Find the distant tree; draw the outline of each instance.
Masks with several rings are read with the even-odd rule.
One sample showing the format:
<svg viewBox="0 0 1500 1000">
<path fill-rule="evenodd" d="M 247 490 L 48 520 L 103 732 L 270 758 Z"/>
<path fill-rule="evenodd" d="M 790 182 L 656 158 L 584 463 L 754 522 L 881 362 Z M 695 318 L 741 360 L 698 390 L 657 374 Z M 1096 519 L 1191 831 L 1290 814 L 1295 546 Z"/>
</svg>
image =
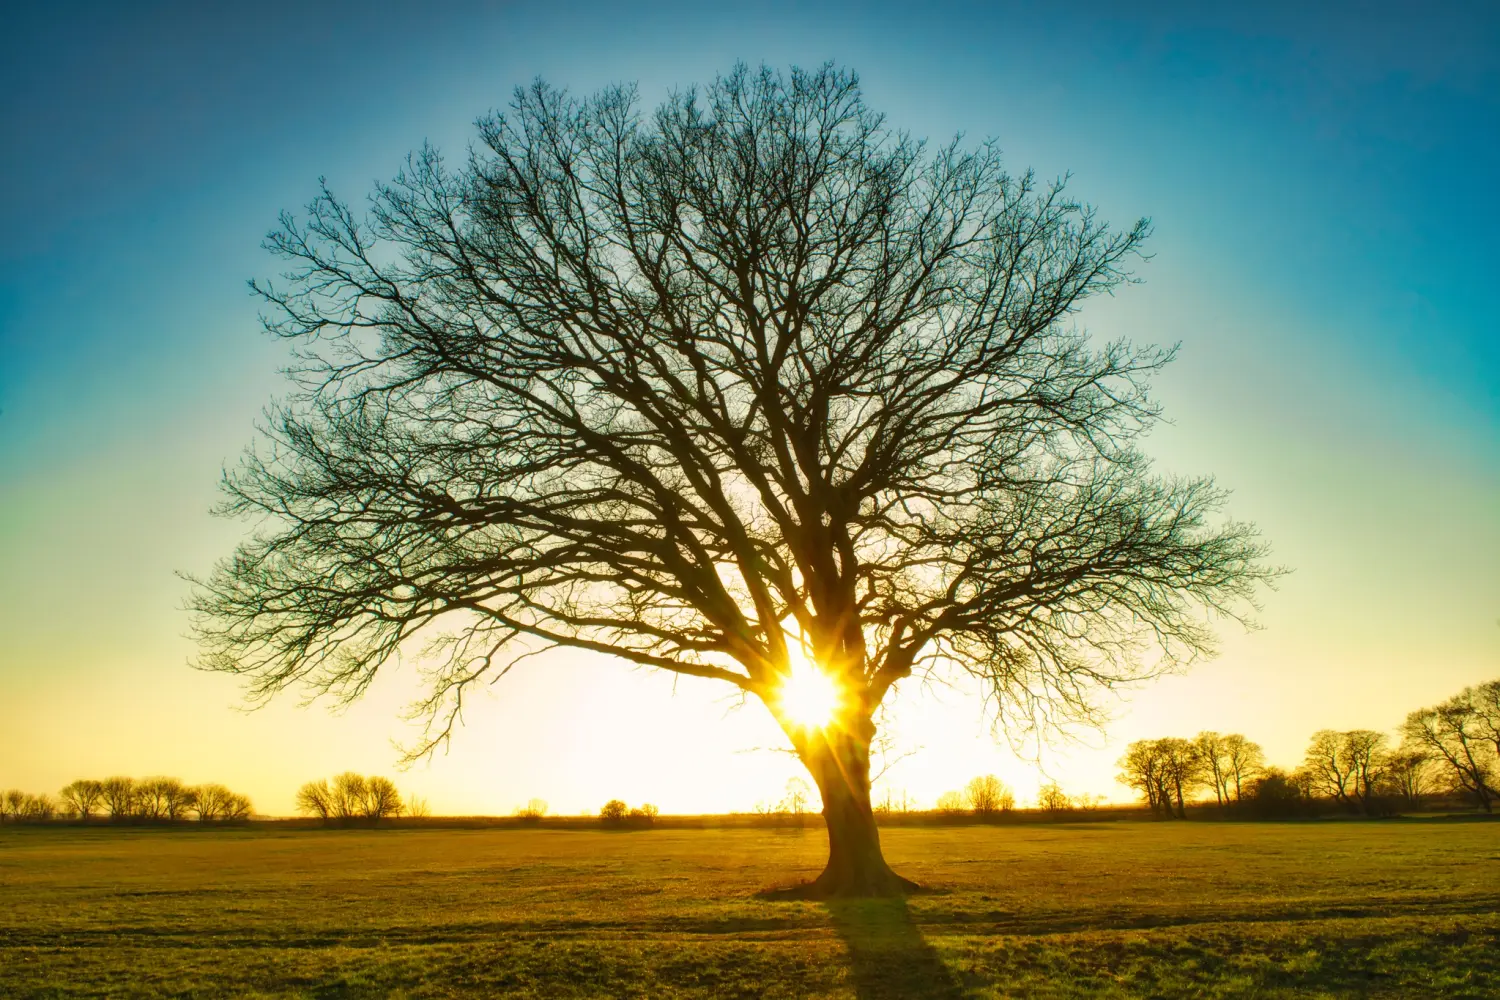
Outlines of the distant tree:
<svg viewBox="0 0 1500 1000">
<path fill-rule="evenodd" d="M 1404 743 L 1400 748 L 1387 756 L 1387 781 L 1394 794 L 1410 807 L 1420 805 L 1429 788 L 1434 760 L 1430 751 Z"/>
<path fill-rule="evenodd" d="M 364 816 L 366 807 L 367 783 L 365 777 L 351 771 L 334 776 L 331 786 L 331 803 L 333 817 L 344 822 Z"/>
<path fill-rule="evenodd" d="M 1500 795 L 1500 767 L 1495 761 L 1500 749 L 1490 743 L 1488 723 L 1482 698 L 1471 687 L 1437 706 L 1417 710 L 1408 716 L 1402 728 L 1403 741 L 1409 748 L 1427 751 L 1460 793 L 1472 799 L 1487 813 L 1493 810 L 1493 803 Z"/>
<path fill-rule="evenodd" d="M 1073 797 L 1073 803 L 1079 809 L 1091 812 L 1095 811 L 1104 803 L 1104 796 L 1097 793 L 1081 793 Z"/>
<path fill-rule="evenodd" d="M 1038 808 L 1046 812 L 1055 814 L 1069 811 L 1072 807 L 1072 801 L 1059 784 L 1053 782 L 1042 786 L 1038 792 Z"/>
<path fill-rule="evenodd" d="M 199 786 L 193 790 L 195 794 L 195 810 L 200 823 L 220 822 L 232 819 L 247 818 L 249 811 L 247 802 L 241 809 L 240 797 L 222 784 L 208 783 Z M 301 794 L 299 791 L 298 799 L 299 807 L 301 803 Z"/>
<path fill-rule="evenodd" d="M 548 804 L 545 800 L 538 798 L 532 798 L 523 806 L 517 808 L 516 815 L 524 821 L 535 823 L 540 821 L 546 814 L 548 810 Z"/>
<path fill-rule="evenodd" d="M 1384 733 L 1371 730 L 1355 730 L 1342 733 L 1343 752 L 1352 769 L 1351 794 L 1365 815 L 1372 815 L 1376 812 L 1377 794 L 1380 785 L 1385 782 L 1389 753 L 1388 749 L 1389 739 Z"/>
<path fill-rule="evenodd" d="M 61 789 L 60 796 L 65 808 L 72 814 L 83 820 L 88 820 L 100 806 L 103 800 L 103 788 L 99 781 L 88 779 L 78 779 Z"/>
<path fill-rule="evenodd" d="M 970 781 L 965 790 L 965 797 L 971 811 L 980 816 L 990 816 L 1012 810 L 1015 804 L 1014 794 L 1010 790 L 996 775 L 977 776 Z"/>
<path fill-rule="evenodd" d="M 130 818 L 134 815 L 136 804 L 136 784 L 133 778 L 122 776 L 115 776 L 101 781 L 102 797 L 105 810 L 112 821 L 122 821 Z"/>
<path fill-rule="evenodd" d="M 0 818 L 16 821 L 20 818 L 21 811 L 26 799 L 26 794 L 18 789 L 10 789 L 0 796 Z"/>
<path fill-rule="evenodd" d="M 427 800 L 414 794 L 409 794 L 405 802 L 404 811 L 405 815 L 411 818 L 418 819 L 430 817 L 431 811 Z"/>
<path fill-rule="evenodd" d="M 804 779 L 794 776 L 787 781 L 782 802 L 782 810 L 800 820 L 806 812 L 812 791 Z"/>
<path fill-rule="evenodd" d="M 302 814 L 316 817 L 326 821 L 336 815 L 336 810 L 334 793 L 326 779 L 306 782 L 298 791 L 295 798 L 296 809 Z"/>
<path fill-rule="evenodd" d="M 24 796 L 18 811 L 17 818 L 24 822 L 43 822 L 51 820 L 57 812 L 57 803 L 47 794 L 29 794 Z"/>
<path fill-rule="evenodd" d="M 1221 734 L 1213 731 L 1202 731 L 1192 741 L 1205 771 L 1206 780 L 1213 790 L 1218 804 L 1222 806 L 1230 801 L 1229 784 L 1231 779 L 1228 749 Z"/>
<path fill-rule="evenodd" d="M 193 790 L 187 786 L 179 779 L 172 777 L 157 777 L 144 780 L 138 787 L 138 792 L 142 789 L 152 805 L 153 818 L 174 822 L 186 818 L 188 813 L 193 810 L 194 800 Z"/>
<path fill-rule="evenodd" d="M 606 825 L 622 825 L 628 816 L 628 807 L 624 801 L 617 799 L 611 799 L 600 809 L 600 819 Z"/>
<path fill-rule="evenodd" d="M 1241 802 L 1244 785 L 1261 773 L 1265 766 L 1265 758 L 1263 748 L 1243 735 L 1235 733 L 1221 738 L 1229 775 L 1233 783 L 1235 803 Z"/>
<path fill-rule="evenodd" d="M 822 794 L 829 860 L 811 895 L 889 894 L 911 888 L 885 865 L 869 795 L 875 713 L 898 682 L 936 670 L 966 671 L 1016 727 L 1095 716 L 1095 692 L 1175 668 L 1213 644 L 1201 608 L 1240 615 L 1267 573 L 1253 529 L 1217 516 L 1225 495 L 1208 480 L 1156 476 L 1138 441 L 1160 416 L 1147 384 L 1172 352 L 1124 343 L 1092 344 L 1074 317 L 1087 298 L 1121 286 L 1148 233 L 1144 220 L 1116 232 L 1063 190 L 1005 170 L 995 144 L 924 146 L 866 106 L 854 74 L 831 67 L 788 75 L 742 68 L 643 114 L 630 87 L 579 100 L 542 83 L 517 93 L 510 112 L 484 119 L 470 158 L 456 171 L 424 149 L 395 182 L 377 187 L 366 219 L 327 192 L 268 241 L 289 264 L 288 288 L 257 286 L 274 313 L 270 328 L 300 346 L 299 391 L 266 422 L 271 444 L 228 478 L 226 513 L 260 518 L 258 531 L 198 587 L 193 601 L 204 666 L 246 677 L 256 699 L 299 684 L 344 701 L 359 696 L 417 633 L 449 636 L 425 671 L 426 753 L 452 733 L 464 694 L 544 647 L 567 646 L 730 685 L 768 706 Z M 796 694 L 804 651 L 831 719 L 801 715 Z"/>
<path fill-rule="evenodd" d="M 365 783 L 365 793 L 362 806 L 362 816 L 373 821 L 398 816 L 403 808 L 403 801 L 397 788 L 389 779 L 381 776 L 370 776 Z"/>
<path fill-rule="evenodd" d="M 1169 737 L 1155 741 L 1157 752 L 1160 756 L 1160 768 L 1163 786 L 1162 791 L 1169 793 L 1175 800 L 1178 819 L 1185 819 L 1185 798 L 1208 780 L 1208 769 L 1196 746 L 1190 741 L 1181 738 Z"/>
<path fill-rule="evenodd" d="M 629 810 L 628 821 L 632 826 L 648 827 L 653 826 L 659 812 L 656 806 L 650 803 L 646 803 L 641 806 Z"/>
<path fill-rule="evenodd" d="M 1279 768 L 1267 767 L 1261 769 L 1258 776 L 1246 782 L 1242 787 L 1245 803 L 1253 816 L 1264 819 L 1280 819 L 1291 818 L 1304 812 L 1306 802 L 1304 794 L 1292 776 Z"/>
<path fill-rule="evenodd" d="M 251 817 L 253 809 L 252 802 L 246 795 L 238 793 L 231 793 L 222 811 L 220 819 L 226 822 L 238 822 L 247 820 Z"/>
<path fill-rule="evenodd" d="M 133 815 L 140 820 L 155 821 L 164 817 L 167 805 L 168 789 L 165 783 L 172 779 L 154 777 L 147 777 L 136 782 L 134 792 L 134 802 Z"/>
<path fill-rule="evenodd" d="M 915 802 L 906 789 L 897 790 L 886 788 L 875 807 L 878 814 L 883 815 L 905 814 L 912 812 L 915 808 Z"/>
<path fill-rule="evenodd" d="M 1125 755 L 1116 763 L 1120 770 L 1117 779 L 1120 783 L 1143 794 L 1152 813 L 1165 818 L 1171 818 L 1170 798 L 1167 789 L 1162 755 L 1156 740 L 1139 740 L 1130 744 Z"/>
<path fill-rule="evenodd" d="M 1353 809 L 1352 789 L 1355 783 L 1356 765 L 1343 733 L 1325 728 L 1313 734 L 1305 754 L 1302 770 L 1315 794 L 1330 798 L 1340 805 Z"/>
<path fill-rule="evenodd" d="M 937 810 L 942 813 L 952 815 L 963 812 L 965 808 L 965 797 L 960 791 L 948 791 L 939 795 L 935 804 Z"/>
</svg>

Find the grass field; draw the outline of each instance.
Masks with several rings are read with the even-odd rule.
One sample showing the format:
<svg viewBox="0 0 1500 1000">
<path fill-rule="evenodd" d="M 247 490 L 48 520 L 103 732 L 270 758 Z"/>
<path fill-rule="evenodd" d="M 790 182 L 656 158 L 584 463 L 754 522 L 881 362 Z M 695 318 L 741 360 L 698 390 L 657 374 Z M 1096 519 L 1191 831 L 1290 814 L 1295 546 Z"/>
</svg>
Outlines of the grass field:
<svg viewBox="0 0 1500 1000">
<path fill-rule="evenodd" d="M 0 830 L 0 996 L 219 997 L 857 997 L 1500 997 L 1500 823 L 1398 821 L 1283 825 L 1107 823 L 1021 827 L 897 828 L 882 833 L 888 856 L 897 869 L 939 890 L 903 901 L 836 904 L 765 901 L 757 889 L 817 873 L 825 847 L 822 831 L 667 830 L 621 833 L 546 830 L 218 831 Z"/>
</svg>

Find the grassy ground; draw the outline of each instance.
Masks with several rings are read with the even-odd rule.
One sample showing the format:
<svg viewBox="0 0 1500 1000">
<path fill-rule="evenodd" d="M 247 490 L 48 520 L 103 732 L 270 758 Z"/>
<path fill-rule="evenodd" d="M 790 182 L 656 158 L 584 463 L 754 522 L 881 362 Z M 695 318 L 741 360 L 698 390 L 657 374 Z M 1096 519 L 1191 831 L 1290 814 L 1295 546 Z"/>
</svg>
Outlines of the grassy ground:
<svg viewBox="0 0 1500 1000">
<path fill-rule="evenodd" d="M 1500 997 L 1500 822 L 1400 822 L 1277 825 L 1108 823 L 1071 826 L 892 829 L 882 833 L 888 856 L 900 872 L 941 890 L 900 902 L 826 904 L 764 901 L 755 890 L 817 872 L 825 848 L 822 831 L 678 830 L 620 833 L 535 830 L 294 831 L 0 830 L 0 996 L 217 997 L 857 997 Z"/>
</svg>

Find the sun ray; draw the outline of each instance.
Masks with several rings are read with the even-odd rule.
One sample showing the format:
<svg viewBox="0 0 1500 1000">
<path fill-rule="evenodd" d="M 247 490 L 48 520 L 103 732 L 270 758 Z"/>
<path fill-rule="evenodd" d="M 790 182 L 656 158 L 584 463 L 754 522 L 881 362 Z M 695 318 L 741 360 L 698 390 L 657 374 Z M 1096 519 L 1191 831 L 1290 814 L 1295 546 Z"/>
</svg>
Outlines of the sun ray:
<svg viewBox="0 0 1500 1000">
<path fill-rule="evenodd" d="M 824 729 L 834 721 L 841 701 L 841 693 L 837 684 L 826 672 L 804 655 L 796 644 L 791 644 L 790 673 L 781 685 L 778 700 L 781 711 L 793 724 L 806 729 Z"/>
</svg>

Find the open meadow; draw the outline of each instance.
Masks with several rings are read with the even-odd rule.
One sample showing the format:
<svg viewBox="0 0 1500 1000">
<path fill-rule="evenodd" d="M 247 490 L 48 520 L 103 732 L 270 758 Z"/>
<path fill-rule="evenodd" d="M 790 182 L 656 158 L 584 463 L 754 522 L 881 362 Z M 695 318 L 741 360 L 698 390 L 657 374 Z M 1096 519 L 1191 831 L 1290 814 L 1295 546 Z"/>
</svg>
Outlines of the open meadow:
<svg viewBox="0 0 1500 1000">
<path fill-rule="evenodd" d="M 768 901 L 755 894 L 765 886 L 816 874 L 824 859 L 824 832 L 722 829 L 605 832 L 539 829 L 297 830 L 255 827 L 240 831 L 10 829 L 0 832 L 0 996 L 453 997 L 1122 997 L 1500 997 L 1500 822 L 1391 821 L 1272 824 L 1122 822 L 1055 825 L 888 829 L 881 835 L 893 866 L 936 890 L 901 901 L 830 903 Z"/>
</svg>

